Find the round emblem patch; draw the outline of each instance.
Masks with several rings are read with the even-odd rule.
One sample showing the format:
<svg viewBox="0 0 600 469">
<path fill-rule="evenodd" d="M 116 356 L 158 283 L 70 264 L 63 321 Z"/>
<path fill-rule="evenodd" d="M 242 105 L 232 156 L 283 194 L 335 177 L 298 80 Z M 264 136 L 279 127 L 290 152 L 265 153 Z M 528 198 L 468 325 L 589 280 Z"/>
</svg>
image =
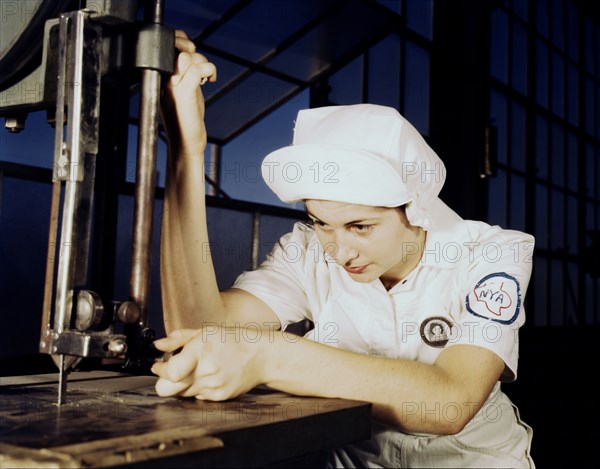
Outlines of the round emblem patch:
<svg viewBox="0 0 600 469">
<path fill-rule="evenodd" d="M 446 345 L 450 337 L 451 329 L 452 325 L 446 317 L 436 316 L 425 319 L 421 324 L 420 329 L 420 334 L 423 341 L 430 346 L 440 348 Z"/>
<path fill-rule="evenodd" d="M 520 311 L 521 299 L 520 285 L 516 278 L 504 272 L 499 272 L 488 275 L 480 280 L 466 298 L 466 308 L 471 314 L 498 322 L 504 324 L 510 324 L 515 321 Z"/>
</svg>

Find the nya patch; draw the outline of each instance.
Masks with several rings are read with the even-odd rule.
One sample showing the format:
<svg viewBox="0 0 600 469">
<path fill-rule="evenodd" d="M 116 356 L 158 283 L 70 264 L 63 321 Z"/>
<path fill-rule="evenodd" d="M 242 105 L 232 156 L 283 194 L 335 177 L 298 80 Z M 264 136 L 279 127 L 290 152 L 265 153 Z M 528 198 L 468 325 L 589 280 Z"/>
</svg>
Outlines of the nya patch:
<svg viewBox="0 0 600 469">
<path fill-rule="evenodd" d="M 510 324 L 514 322 L 519 315 L 521 304 L 521 296 L 520 285 L 516 278 L 504 272 L 498 272 L 486 276 L 477 283 L 471 292 L 466 296 L 466 307 L 469 312 L 476 316 L 488 319 L 504 324 Z"/>
</svg>

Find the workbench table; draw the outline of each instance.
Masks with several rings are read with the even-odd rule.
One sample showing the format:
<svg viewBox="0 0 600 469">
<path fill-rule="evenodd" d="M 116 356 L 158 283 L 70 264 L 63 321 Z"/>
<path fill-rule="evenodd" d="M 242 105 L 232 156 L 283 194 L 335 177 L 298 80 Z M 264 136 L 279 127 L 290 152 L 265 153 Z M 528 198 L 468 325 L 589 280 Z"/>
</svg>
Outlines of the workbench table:
<svg viewBox="0 0 600 469">
<path fill-rule="evenodd" d="M 0 467 L 103 467 L 112 466 L 175 467 L 247 467 L 279 464 L 342 445 L 369 438 L 370 430 L 370 404 L 356 401 L 293 396 L 263 388 L 259 388 L 228 402 L 211 402 L 179 397 L 161 398 L 154 392 L 155 376 L 136 376 L 106 371 L 70 373 L 66 403 L 60 407 L 56 406 L 58 374 L 48 374 L 0 378 Z"/>
</svg>

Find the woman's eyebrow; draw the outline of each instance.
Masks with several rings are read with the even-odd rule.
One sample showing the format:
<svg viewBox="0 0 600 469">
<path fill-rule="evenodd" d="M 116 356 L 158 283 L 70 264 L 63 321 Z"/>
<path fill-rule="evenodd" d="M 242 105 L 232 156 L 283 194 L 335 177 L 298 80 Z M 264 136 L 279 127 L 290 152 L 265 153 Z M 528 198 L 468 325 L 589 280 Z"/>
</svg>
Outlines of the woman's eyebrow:
<svg viewBox="0 0 600 469">
<path fill-rule="evenodd" d="M 377 221 L 377 217 L 368 217 L 351 221 L 350 221 L 344 224 L 344 226 L 348 226 L 360 224 L 363 224 L 368 221 Z M 310 212 L 310 211 L 306 210 L 306 214 L 315 221 L 317 221 L 324 224 L 328 224 Z"/>
<path fill-rule="evenodd" d="M 367 222 L 375 221 L 377 220 L 373 217 L 367 217 L 369 218 L 365 218 L 352 221 L 346 223 L 345 226 L 357 225 L 364 224 Z"/>
<path fill-rule="evenodd" d="M 307 209 L 306 208 L 306 213 L 308 217 L 316 221 L 318 221 L 322 223 L 325 223 L 313 214 Z"/>
</svg>

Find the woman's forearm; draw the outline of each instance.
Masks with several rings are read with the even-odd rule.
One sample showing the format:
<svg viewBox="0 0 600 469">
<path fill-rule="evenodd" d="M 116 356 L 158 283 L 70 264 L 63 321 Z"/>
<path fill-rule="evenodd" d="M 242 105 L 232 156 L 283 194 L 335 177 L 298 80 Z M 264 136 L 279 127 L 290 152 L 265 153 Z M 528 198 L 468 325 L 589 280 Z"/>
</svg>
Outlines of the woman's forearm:
<svg viewBox="0 0 600 469">
<path fill-rule="evenodd" d="M 182 348 L 181 352 L 168 362 L 155 364 L 152 371 L 160 377 L 156 387 L 159 395 L 179 395 L 217 401 L 233 398 L 260 384 L 292 394 L 332 398 L 354 399 L 372 403 L 374 418 L 407 432 L 419 432 L 437 434 L 451 434 L 459 432 L 483 406 L 504 368 L 504 363 L 494 352 L 475 345 L 454 345 L 441 352 L 433 365 L 410 360 L 373 356 L 347 351 L 272 329 L 261 332 L 254 327 L 249 333 L 258 340 L 244 340 L 243 328 L 238 330 L 230 327 L 212 327 L 198 330 L 180 330 L 156 343 L 157 347 L 166 352 Z"/>
<path fill-rule="evenodd" d="M 204 118 L 204 101 L 200 86 L 205 80 L 216 81 L 216 68 L 203 56 L 197 53 L 195 45 L 183 31 L 176 31 L 175 45 L 180 51 L 174 72 L 165 86 L 162 105 L 162 116 L 168 139 L 167 172 L 161 234 L 160 270 L 164 320 L 167 333 L 180 328 L 196 328 L 221 316 L 223 308 L 210 255 L 206 219 L 204 171 L 204 152 L 207 140 Z"/>
<path fill-rule="evenodd" d="M 161 247 L 160 266 L 164 316 L 166 332 L 181 328 L 197 328 L 208 322 L 218 322 L 223 316 L 223 306 L 218 289 L 210 252 L 206 220 L 204 169 L 203 155 L 169 155 L 161 235 Z"/>
<path fill-rule="evenodd" d="M 446 351 L 447 355 L 440 365 L 431 365 L 416 361 L 386 358 L 353 353 L 281 333 L 275 335 L 267 346 L 265 369 L 265 384 L 273 388 L 293 394 L 362 400 L 373 404 L 373 417 L 408 432 L 420 432 L 438 434 L 451 434 L 459 432 L 483 405 L 494 383 L 494 367 L 498 368 L 498 376 L 502 368 L 502 362 L 491 351 L 489 357 L 483 353 L 480 364 L 471 362 L 473 355 L 482 355 L 476 347 L 454 347 Z M 467 360 L 472 363 L 473 370 L 480 366 L 493 376 L 488 383 L 473 383 L 469 371 L 463 375 L 460 370 L 468 369 Z"/>
</svg>

